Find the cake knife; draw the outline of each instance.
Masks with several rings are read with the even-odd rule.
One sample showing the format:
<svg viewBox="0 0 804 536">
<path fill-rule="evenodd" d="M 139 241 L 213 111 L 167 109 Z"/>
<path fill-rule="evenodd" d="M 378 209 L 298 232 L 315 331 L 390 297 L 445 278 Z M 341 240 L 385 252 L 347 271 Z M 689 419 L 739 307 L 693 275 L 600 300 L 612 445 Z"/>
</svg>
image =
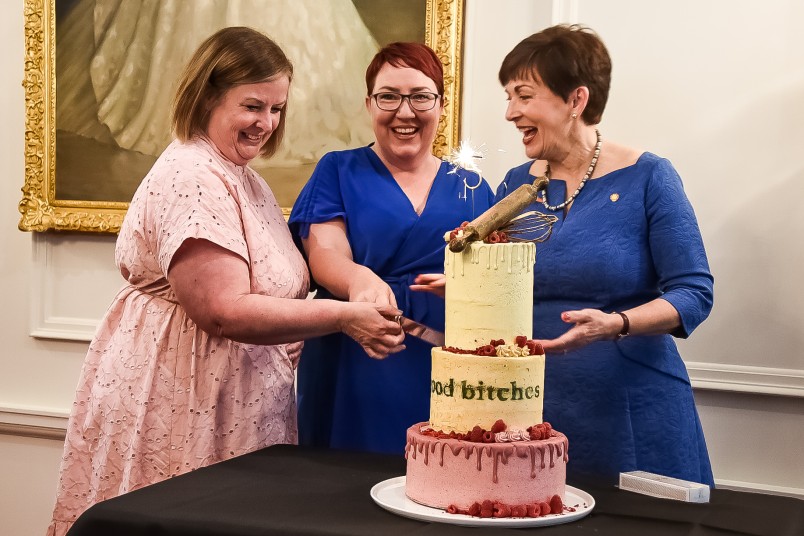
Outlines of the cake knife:
<svg viewBox="0 0 804 536">
<path fill-rule="evenodd" d="M 431 345 L 439 347 L 444 346 L 445 342 L 445 337 L 443 333 L 401 315 L 397 315 L 393 319 L 398 322 L 406 334 L 411 335 Z"/>
</svg>

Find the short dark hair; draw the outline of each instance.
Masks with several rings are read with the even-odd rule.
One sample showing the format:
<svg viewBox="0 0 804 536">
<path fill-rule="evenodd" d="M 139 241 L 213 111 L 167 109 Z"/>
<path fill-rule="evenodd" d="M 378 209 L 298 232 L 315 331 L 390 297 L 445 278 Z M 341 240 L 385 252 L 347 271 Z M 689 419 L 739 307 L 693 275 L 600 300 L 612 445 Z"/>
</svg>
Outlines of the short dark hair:
<svg viewBox="0 0 804 536">
<path fill-rule="evenodd" d="M 409 67 L 420 71 L 435 82 L 438 94 L 444 96 L 444 86 L 443 65 L 433 50 L 425 44 L 414 42 L 394 42 L 380 49 L 370 63 L 366 72 L 367 95 L 371 95 L 378 73 L 386 63 L 396 67 Z"/>
<path fill-rule="evenodd" d="M 570 25 L 562 24 L 545 29 L 524 39 L 513 48 L 504 59 L 499 72 L 500 83 L 504 86 L 514 79 L 541 79 L 552 92 L 567 102 L 571 93 L 580 86 L 586 86 L 589 90 L 589 99 L 581 118 L 588 124 L 592 125 L 600 123 L 607 101 L 610 87 L 612 63 L 608 52 L 603 42 L 593 30 L 581 25 Z"/>
<path fill-rule="evenodd" d="M 171 124 L 177 138 L 184 141 L 206 131 L 209 115 L 208 103 L 213 102 L 234 86 L 269 81 L 280 76 L 286 76 L 292 81 L 293 68 L 291 63 L 277 44 L 261 32 L 245 27 L 228 27 L 220 30 L 205 40 L 197 49 L 187 64 L 181 77 L 172 107 Z M 270 156 L 276 152 L 283 138 L 287 105 L 283 110 L 278 125 L 259 153 L 263 156 Z"/>
</svg>

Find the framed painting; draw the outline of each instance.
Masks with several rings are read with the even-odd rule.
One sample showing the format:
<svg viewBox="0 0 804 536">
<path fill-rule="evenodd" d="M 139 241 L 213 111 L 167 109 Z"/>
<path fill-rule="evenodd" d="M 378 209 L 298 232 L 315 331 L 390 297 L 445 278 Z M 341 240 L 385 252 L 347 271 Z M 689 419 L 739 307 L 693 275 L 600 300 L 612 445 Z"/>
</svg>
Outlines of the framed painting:
<svg viewBox="0 0 804 536">
<path fill-rule="evenodd" d="M 177 77 L 198 44 L 221 27 L 243 25 L 259 29 L 278 42 L 295 66 L 286 131 L 281 150 L 269 160 L 254 160 L 251 165 L 266 179 L 287 217 L 297 196 L 321 156 L 329 151 L 358 147 L 374 140 L 365 106 L 365 68 L 381 45 L 400 40 L 425 42 L 434 49 L 445 67 L 445 109 L 434 145 L 434 154 L 444 157 L 457 144 L 459 132 L 463 0 L 224 0 L 157 0 L 24 0 L 26 50 L 24 79 L 26 115 L 25 138 L 25 182 L 22 190 L 20 230 L 118 233 L 131 196 L 155 160 L 171 139 L 168 115 Z"/>
</svg>

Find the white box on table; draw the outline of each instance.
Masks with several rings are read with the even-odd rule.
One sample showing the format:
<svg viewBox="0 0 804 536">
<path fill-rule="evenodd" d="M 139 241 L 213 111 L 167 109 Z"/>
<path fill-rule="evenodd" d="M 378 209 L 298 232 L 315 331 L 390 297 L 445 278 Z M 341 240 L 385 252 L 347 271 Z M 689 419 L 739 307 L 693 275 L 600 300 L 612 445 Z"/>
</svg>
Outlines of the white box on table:
<svg viewBox="0 0 804 536">
<path fill-rule="evenodd" d="M 710 489 L 708 485 L 693 482 L 642 471 L 620 472 L 619 488 L 621 489 L 661 498 L 673 499 L 687 502 L 708 503 L 710 496 Z"/>
</svg>

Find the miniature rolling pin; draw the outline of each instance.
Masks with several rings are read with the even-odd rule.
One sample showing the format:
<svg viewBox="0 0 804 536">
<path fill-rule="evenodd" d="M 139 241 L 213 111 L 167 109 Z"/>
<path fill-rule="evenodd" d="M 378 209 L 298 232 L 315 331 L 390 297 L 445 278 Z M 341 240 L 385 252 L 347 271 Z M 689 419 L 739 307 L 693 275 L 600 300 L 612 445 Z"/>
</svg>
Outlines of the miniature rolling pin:
<svg viewBox="0 0 804 536">
<path fill-rule="evenodd" d="M 465 227 L 460 235 L 450 240 L 448 247 L 452 252 L 462 252 L 470 242 L 483 240 L 494 231 L 500 228 L 522 212 L 524 208 L 536 201 L 539 191 L 546 189 L 549 181 L 546 177 L 538 177 L 533 184 L 525 184 L 519 187 L 511 194 L 507 196 L 476 218 Z"/>
</svg>

